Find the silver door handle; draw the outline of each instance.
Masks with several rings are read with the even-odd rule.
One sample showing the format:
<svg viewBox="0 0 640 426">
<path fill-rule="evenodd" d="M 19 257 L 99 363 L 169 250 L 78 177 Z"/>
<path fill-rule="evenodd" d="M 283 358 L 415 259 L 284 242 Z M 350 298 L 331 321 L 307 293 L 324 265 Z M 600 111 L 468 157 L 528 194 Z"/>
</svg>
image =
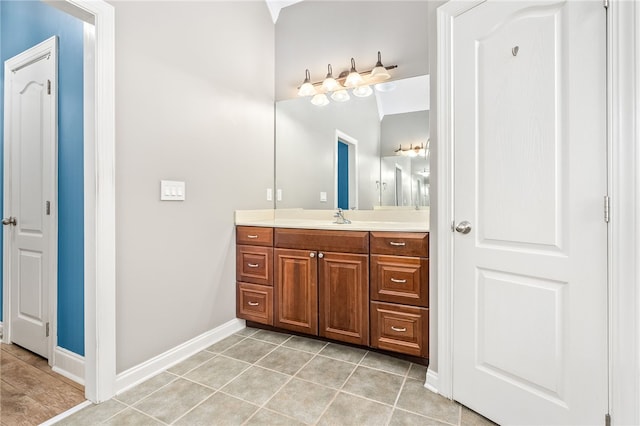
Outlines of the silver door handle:
<svg viewBox="0 0 640 426">
<path fill-rule="evenodd" d="M 259 302 L 254 302 L 248 301 L 248 305 L 251 306 L 258 306 L 259 304 Z"/>
<path fill-rule="evenodd" d="M 390 241 L 389 244 L 393 246 L 404 246 L 407 244 L 404 242 L 398 242 Z"/>
<path fill-rule="evenodd" d="M 472 228 L 470 222 L 466 221 L 463 221 L 459 223 L 455 228 L 456 231 L 463 234 L 468 234 L 471 230 Z"/>
<path fill-rule="evenodd" d="M 393 331 L 400 332 L 405 332 L 408 330 L 405 328 L 398 328 L 394 326 L 391 326 L 391 328 Z"/>
<path fill-rule="evenodd" d="M 408 281 L 405 279 L 400 279 L 390 278 L 391 282 L 398 283 L 405 283 Z"/>
<path fill-rule="evenodd" d="M 255 268 L 259 267 L 259 264 L 257 263 L 253 264 L 255 263 L 248 263 L 247 266 L 251 268 Z"/>
<path fill-rule="evenodd" d="M 247 238 L 252 239 L 257 239 L 258 237 L 258 235 L 247 235 Z"/>
<path fill-rule="evenodd" d="M 6 226 L 7 225 L 17 226 L 17 219 L 14 217 L 8 217 L 10 218 L 5 218 L 2 220 L 2 224 Z"/>
</svg>

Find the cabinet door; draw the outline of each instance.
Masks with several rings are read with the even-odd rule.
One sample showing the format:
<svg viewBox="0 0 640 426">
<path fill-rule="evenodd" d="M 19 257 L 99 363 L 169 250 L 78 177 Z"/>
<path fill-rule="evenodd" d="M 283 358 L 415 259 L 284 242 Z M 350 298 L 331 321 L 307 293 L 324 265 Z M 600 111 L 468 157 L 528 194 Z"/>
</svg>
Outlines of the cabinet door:
<svg viewBox="0 0 640 426">
<path fill-rule="evenodd" d="M 316 252 L 307 250 L 275 249 L 275 289 L 276 293 L 275 300 L 275 326 L 281 328 L 314 335 L 318 335 L 318 324 L 317 261 Z"/>
<path fill-rule="evenodd" d="M 322 257 L 319 261 L 320 328 L 320 336 L 360 345 L 369 345 L 369 271 L 367 255 L 338 253 L 321 253 Z"/>
</svg>

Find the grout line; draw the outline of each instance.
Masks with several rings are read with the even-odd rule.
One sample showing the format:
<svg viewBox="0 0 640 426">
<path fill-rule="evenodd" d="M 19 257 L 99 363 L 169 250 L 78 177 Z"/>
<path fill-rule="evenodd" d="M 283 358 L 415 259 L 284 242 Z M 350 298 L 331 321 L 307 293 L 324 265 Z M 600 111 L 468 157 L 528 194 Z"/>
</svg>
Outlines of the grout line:
<svg viewBox="0 0 640 426">
<path fill-rule="evenodd" d="M 186 416 L 200 406 L 220 391 L 216 390 L 212 393 L 212 394 L 208 396 L 181 415 L 177 418 L 172 421 L 171 424 L 174 424 Z M 211 387 L 206 386 L 209 388 Z"/>
</svg>

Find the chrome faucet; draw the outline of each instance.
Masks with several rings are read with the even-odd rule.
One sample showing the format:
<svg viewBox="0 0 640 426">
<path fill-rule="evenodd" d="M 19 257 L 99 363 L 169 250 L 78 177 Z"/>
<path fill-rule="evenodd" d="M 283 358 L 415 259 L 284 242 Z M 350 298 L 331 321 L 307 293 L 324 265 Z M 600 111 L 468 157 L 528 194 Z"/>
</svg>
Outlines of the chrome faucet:
<svg viewBox="0 0 640 426">
<path fill-rule="evenodd" d="M 333 223 L 342 224 L 351 224 L 351 221 L 345 218 L 343 212 L 344 211 L 340 208 L 339 207 L 337 211 L 334 215 L 334 218 L 336 218 L 336 221 Z"/>
</svg>

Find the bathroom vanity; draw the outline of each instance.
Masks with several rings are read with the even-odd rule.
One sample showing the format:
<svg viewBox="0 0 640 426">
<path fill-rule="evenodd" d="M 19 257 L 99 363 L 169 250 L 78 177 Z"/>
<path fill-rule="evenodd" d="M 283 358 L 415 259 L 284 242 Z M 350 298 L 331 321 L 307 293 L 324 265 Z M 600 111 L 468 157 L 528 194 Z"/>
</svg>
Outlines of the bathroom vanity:
<svg viewBox="0 0 640 426">
<path fill-rule="evenodd" d="M 252 322 L 285 330 L 422 358 L 428 358 L 429 284 L 428 264 L 429 249 L 428 219 L 413 222 L 384 220 L 360 220 L 347 224 L 335 224 L 329 219 L 291 218 L 259 219 L 236 215 L 237 316 Z M 429 217 L 422 213 L 403 213 L 414 218 Z"/>
</svg>

